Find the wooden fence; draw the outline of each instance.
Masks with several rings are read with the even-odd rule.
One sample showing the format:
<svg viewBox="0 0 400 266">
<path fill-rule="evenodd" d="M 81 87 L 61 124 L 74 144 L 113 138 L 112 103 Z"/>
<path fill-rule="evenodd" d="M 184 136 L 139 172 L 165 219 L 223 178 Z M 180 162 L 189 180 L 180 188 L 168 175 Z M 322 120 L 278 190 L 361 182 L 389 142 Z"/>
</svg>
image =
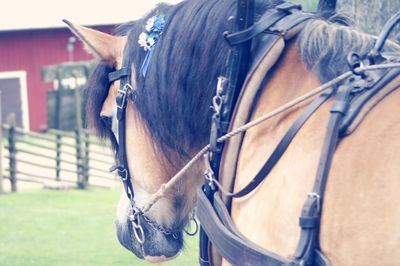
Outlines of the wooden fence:
<svg viewBox="0 0 400 266">
<path fill-rule="evenodd" d="M 117 185 L 117 179 L 114 174 L 109 173 L 108 170 L 114 160 L 112 154 L 107 144 L 101 142 L 86 131 L 81 129 L 74 132 L 68 132 L 56 130 L 50 130 L 45 133 L 41 133 L 27 132 L 20 128 L 15 127 L 12 118 L 7 123 L 2 125 L 4 136 L 4 146 L 5 150 L 3 166 L 4 168 L 4 179 L 9 179 L 11 184 L 11 191 L 17 191 L 17 181 L 22 181 L 58 185 L 74 184 L 83 189 L 90 186 L 109 188 Z"/>
</svg>

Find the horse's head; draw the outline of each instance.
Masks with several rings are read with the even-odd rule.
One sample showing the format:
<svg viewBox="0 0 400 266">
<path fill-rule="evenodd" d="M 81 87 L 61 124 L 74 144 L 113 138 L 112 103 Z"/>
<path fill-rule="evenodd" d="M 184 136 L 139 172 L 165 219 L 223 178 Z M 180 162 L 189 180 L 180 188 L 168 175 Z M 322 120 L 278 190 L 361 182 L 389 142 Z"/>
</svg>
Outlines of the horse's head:
<svg viewBox="0 0 400 266">
<path fill-rule="evenodd" d="M 228 46 L 221 36 L 228 27 L 227 14 L 233 11 L 234 1 L 227 9 L 226 4 L 216 1 L 186 1 L 176 6 L 162 5 L 142 19 L 122 25 L 116 31 L 116 35 L 111 35 L 68 23 L 72 30 L 84 43 L 88 51 L 101 60 L 92 74 L 88 84 L 87 105 L 87 115 L 89 122 L 101 136 L 110 138 L 116 151 L 125 148 L 127 164 L 134 190 L 134 200 L 140 209 L 146 204 L 151 195 L 179 171 L 188 160 L 206 144 L 209 138 L 211 110 L 210 105 L 217 83 L 217 78 L 221 73 L 226 61 Z M 116 223 L 118 238 L 123 245 L 140 257 L 152 261 L 160 261 L 177 256 L 183 245 L 183 231 L 188 222 L 195 200 L 196 190 L 202 181 L 199 165 L 195 165 L 185 172 L 185 176 L 144 214 L 139 217 L 144 236 L 144 244 L 137 242 L 130 220 L 131 205 L 125 192 L 121 196 L 118 207 Z M 119 135 L 116 98 L 121 84 L 120 80 L 109 81 L 108 74 L 121 68 L 122 64 L 129 67 L 131 76 L 130 83 L 135 91 L 136 99 L 127 103 L 125 119 L 126 144 L 118 149 Z M 142 32 L 148 33 L 149 19 L 160 15 L 165 17 L 165 28 L 151 54 L 143 48 Z M 145 77 L 142 71 L 146 61 L 148 63 Z"/>
<path fill-rule="evenodd" d="M 116 96 L 120 87 L 120 79 L 109 83 L 106 78 L 109 72 L 120 69 L 124 58 L 124 51 L 127 45 L 128 36 L 114 36 L 76 25 L 67 22 L 73 31 L 85 44 L 87 50 L 101 60 L 99 66 L 92 75 L 88 91 L 88 113 L 90 122 L 94 125 L 101 135 L 107 135 L 114 143 L 115 149 L 125 149 L 129 172 L 134 189 L 134 199 L 139 209 L 146 203 L 150 196 L 154 193 L 176 173 L 183 164 L 182 156 L 169 147 L 161 146 L 159 142 L 153 140 L 154 136 L 150 131 L 149 127 L 133 101 L 128 101 L 125 120 L 126 126 L 126 147 L 118 147 L 119 141 Z M 141 258 L 151 261 L 156 262 L 175 257 L 183 247 L 183 231 L 188 221 L 195 199 L 195 190 L 198 186 L 201 178 L 193 178 L 197 169 L 193 168 L 188 172 L 184 182 L 180 182 L 175 188 L 168 190 L 163 198 L 156 202 L 149 212 L 139 215 L 140 225 L 143 230 L 144 241 L 141 245 L 135 235 L 129 217 L 131 213 L 131 203 L 124 191 L 121 196 L 118 206 L 116 224 L 118 238 L 121 244 Z M 134 89 L 137 85 L 136 72 L 141 68 L 132 61 L 131 65 L 132 77 L 131 84 Z M 142 96 L 139 92 L 138 96 L 138 103 Z M 166 156 L 168 149 L 168 159 Z M 140 48 L 138 44 L 138 53 Z"/>
</svg>

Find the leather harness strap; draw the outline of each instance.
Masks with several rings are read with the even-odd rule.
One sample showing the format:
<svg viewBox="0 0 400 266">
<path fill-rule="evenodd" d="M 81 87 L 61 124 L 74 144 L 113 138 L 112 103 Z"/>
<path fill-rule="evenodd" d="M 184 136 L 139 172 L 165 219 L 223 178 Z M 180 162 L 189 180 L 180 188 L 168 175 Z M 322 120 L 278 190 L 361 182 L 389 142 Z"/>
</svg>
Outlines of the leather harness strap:
<svg viewBox="0 0 400 266">
<path fill-rule="evenodd" d="M 228 230 L 220 220 L 214 210 L 210 202 L 202 191 L 199 191 L 197 200 L 198 202 L 197 213 L 199 220 L 201 216 L 205 219 L 201 219 L 201 224 L 212 242 L 218 249 L 222 256 L 234 265 L 276 265 L 276 266 L 289 263 L 289 260 L 284 259 L 274 254 L 268 252 L 255 245 L 250 242 L 244 240 Z"/>
<path fill-rule="evenodd" d="M 246 258 L 249 264 L 247 265 L 259 265 L 265 263 L 269 265 L 281 265 L 290 262 L 285 259 L 262 249 L 258 248 L 255 250 L 251 248 L 254 244 L 247 240 L 234 229 L 233 223 L 225 206 L 220 201 L 216 200 L 217 194 L 214 195 L 214 208 L 220 214 L 210 217 L 215 212 L 212 207 L 210 202 L 205 200 L 205 196 L 204 192 L 199 191 L 198 194 L 199 199 L 198 204 L 197 214 L 202 226 L 214 245 L 218 248 L 222 256 L 235 265 L 242 265 L 236 264 L 238 259 L 242 259 Z M 332 89 L 322 94 L 309 105 L 303 113 L 299 116 L 280 142 L 254 179 L 243 189 L 236 193 L 228 195 L 232 197 L 241 197 L 251 192 L 266 178 L 268 174 L 273 168 L 278 161 L 302 126 L 311 116 L 332 94 Z M 222 224 L 228 227 L 221 234 L 220 230 Z M 241 247 L 245 244 L 249 247 L 245 250 Z M 238 246 L 230 246 L 234 244 L 239 246 L 240 252 L 237 250 Z M 246 255 L 242 253 L 248 253 L 252 255 Z M 232 243 L 227 246 L 227 242 Z M 253 258 L 258 260 L 251 261 Z M 214 221 L 214 218 L 219 219 Z"/>
<path fill-rule="evenodd" d="M 319 161 L 318 168 L 313 190 L 308 196 L 302 210 L 299 222 L 301 230 L 300 240 L 295 254 L 295 260 L 300 265 L 314 265 L 314 252 L 318 247 L 318 236 L 320 219 L 322 210 L 323 198 L 332 160 L 339 138 L 339 134 L 340 124 L 343 118 L 346 114 L 348 110 L 350 102 L 350 93 L 353 88 L 347 85 L 343 85 L 339 87 L 333 107 L 331 108 L 330 115 L 321 156 Z"/>
<path fill-rule="evenodd" d="M 203 191 L 198 191 L 198 217 L 205 231 L 210 237 L 213 244 L 218 250 L 224 258 L 234 265 L 240 265 L 236 262 L 243 260 L 248 262 L 248 265 L 329 265 L 329 262 L 319 250 L 318 238 L 324 193 L 334 152 L 340 137 L 339 133 L 341 124 L 349 109 L 352 97 L 351 93 L 358 89 L 360 82 L 353 84 L 355 79 L 350 79 L 348 83 L 341 86 L 337 89 L 335 100 L 331 109 L 323 149 L 321 155 L 313 190 L 309 193 L 306 201 L 303 207 L 299 220 L 299 224 L 301 228 L 301 235 L 295 255 L 292 259 L 286 259 L 258 247 L 245 238 L 235 227 L 225 206 L 219 198 L 218 194 L 214 194 L 213 207 L 204 195 Z M 332 95 L 333 90 L 323 94 L 308 106 L 285 135 L 263 167 L 266 171 L 260 171 L 257 176 L 262 175 L 261 172 L 267 175 L 301 127 L 306 121 L 318 108 L 324 102 Z M 241 196 L 252 191 L 257 185 L 252 183 L 261 183 L 266 177 L 258 179 L 258 176 L 256 180 L 251 182 L 242 190 L 229 196 Z M 364 81 L 366 87 L 370 87 L 370 81 Z M 244 244 L 248 247 L 241 252 Z M 270 158 L 279 155 L 277 158 Z M 370 90 L 375 90 L 373 86 Z M 250 254 L 247 258 L 246 253 Z M 379 82 L 374 84 L 380 85 Z"/>
<path fill-rule="evenodd" d="M 227 127 L 231 118 L 231 112 L 238 96 L 248 71 L 251 46 L 252 41 L 251 39 L 241 43 L 240 45 L 230 48 L 227 60 L 225 78 L 221 78 L 221 82 L 218 87 L 213 102 L 220 105 L 221 112 L 216 110 L 212 117 L 210 139 L 210 147 L 214 155 L 211 163 L 216 170 L 219 168 L 221 152 L 223 144 L 218 144 L 216 140 L 221 135 L 226 133 Z M 236 19 L 235 23 L 231 24 L 231 29 L 233 32 L 242 31 L 251 26 L 252 26 L 254 18 L 254 4 L 255 0 L 237 0 L 237 6 Z M 208 243 L 209 245 L 208 236 L 200 226 L 200 242 L 199 240 L 200 250 L 199 259 L 201 265 L 208 266 L 209 264 Z M 213 200 L 211 194 L 207 194 L 209 200 Z M 224 93 L 224 99 L 220 96 Z M 233 18 L 230 17 L 231 23 Z"/>
<path fill-rule="evenodd" d="M 343 136 L 350 134 L 352 131 L 351 127 L 363 108 L 367 103 L 369 101 L 376 95 L 391 81 L 400 75 L 400 69 L 393 69 L 386 72 L 371 89 L 362 94 L 357 98 L 353 102 L 347 115 L 342 122 L 340 128 L 340 135 Z"/>
<path fill-rule="evenodd" d="M 247 23 L 248 29 L 242 29 L 238 32 L 225 35 L 227 41 L 233 40 L 231 50 L 228 59 L 228 67 L 226 72 L 220 80 L 214 102 L 220 101 L 221 105 L 215 109 L 221 109 L 221 111 L 215 112 L 212 118 L 210 138 L 210 148 L 212 155 L 211 165 L 215 173 L 218 173 L 221 156 L 221 150 L 224 146 L 216 143 L 216 139 L 227 132 L 229 123 L 233 112 L 233 107 L 238 97 L 243 81 L 240 76 L 247 74 L 248 66 L 239 70 L 237 61 L 240 57 L 237 53 L 238 46 L 245 44 L 249 45 L 252 38 L 262 32 L 266 31 L 268 36 L 273 37 L 266 40 L 267 47 L 263 47 L 269 50 L 275 43 L 273 40 L 283 33 L 312 17 L 312 15 L 299 12 L 299 5 L 289 3 L 285 3 L 272 10 L 272 13 L 264 16 L 261 21 L 252 26 Z M 209 243 L 207 234 L 201 226 L 200 231 L 200 254 L 199 261 L 201 265 L 206 266 L 210 265 L 208 250 Z M 204 191 L 211 203 L 213 200 L 213 190 L 209 187 L 205 186 Z M 273 29 L 273 31 L 267 31 L 272 27 L 276 26 L 279 22 L 279 27 Z M 239 12 L 238 17 L 244 16 Z M 248 61 L 249 55 L 246 56 Z M 252 5 L 250 2 L 248 5 Z"/>
<path fill-rule="evenodd" d="M 332 90 L 331 90 L 324 93 L 310 104 L 306 109 L 301 115 L 293 124 L 281 140 L 270 156 L 253 179 L 242 189 L 239 191 L 228 195 L 231 197 L 236 198 L 242 197 L 253 191 L 267 176 L 279 160 L 290 144 L 293 139 L 304 124 L 311 116 L 332 94 Z"/>
<path fill-rule="evenodd" d="M 300 239 L 293 259 L 287 259 L 262 249 L 251 242 L 236 229 L 225 205 L 216 193 L 211 193 L 214 199 L 210 200 L 203 192 L 213 186 L 205 184 L 198 194 L 198 217 L 204 230 L 210 237 L 213 244 L 221 255 L 231 263 L 237 265 L 330 265 L 329 261 L 324 256 L 319 248 L 319 231 L 324 195 L 333 157 L 338 143 L 342 135 L 358 115 L 365 104 L 377 95 L 391 81 L 400 74 L 399 68 L 388 71 L 379 71 L 378 75 L 370 73 L 358 73 L 353 71 L 354 75 L 336 90 L 335 100 L 331 109 L 323 147 L 320 158 L 313 190 L 308 195 L 303 207 L 299 221 L 301 229 Z M 307 119 L 304 112 L 291 127 L 257 175 L 245 188 L 235 193 L 228 193 L 228 197 L 238 197 L 246 195 L 255 189 L 265 178 L 284 152 L 298 131 Z M 381 61 L 386 58 L 379 53 L 393 25 L 386 26 L 385 30 L 378 39 L 375 49 L 367 57 L 368 62 L 374 64 L 377 60 Z M 400 21 L 400 11 L 388 22 L 394 24 Z M 378 102 L 387 95 L 399 87 L 397 86 L 378 98 Z M 315 109 L 309 106 L 307 110 L 315 110 L 321 105 L 314 102 L 310 105 L 316 105 Z M 332 93 L 332 89 L 325 97 L 329 98 Z M 206 183 L 211 181 L 206 178 Z"/>
<path fill-rule="evenodd" d="M 286 17 L 294 12 L 301 9 L 301 5 L 287 2 L 278 6 L 270 13 L 265 15 L 256 23 L 252 26 L 245 30 L 238 32 L 227 34 L 225 37 L 228 43 L 232 46 L 245 42 L 252 39 L 259 34 L 267 30 L 276 23 L 285 17 Z"/>
</svg>

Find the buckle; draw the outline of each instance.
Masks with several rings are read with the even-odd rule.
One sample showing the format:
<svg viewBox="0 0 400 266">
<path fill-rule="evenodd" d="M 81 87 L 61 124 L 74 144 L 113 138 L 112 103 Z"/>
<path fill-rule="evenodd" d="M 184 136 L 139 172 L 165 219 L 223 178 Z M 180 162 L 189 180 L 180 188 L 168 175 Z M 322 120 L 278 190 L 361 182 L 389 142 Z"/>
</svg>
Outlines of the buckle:
<svg viewBox="0 0 400 266">
<path fill-rule="evenodd" d="M 122 181 L 127 181 L 128 179 L 128 173 L 125 167 L 118 165 L 113 165 L 109 170 L 109 172 L 113 172 L 117 171 Z"/>
<path fill-rule="evenodd" d="M 321 205 L 320 203 L 321 199 L 321 198 L 319 194 L 314 192 L 310 192 L 312 193 L 308 193 L 307 195 L 309 198 L 313 198 L 316 199 L 316 205 L 318 206 L 316 206 L 318 213 L 320 212 L 321 208 L 320 209 Z"/>
<path fill-rule="evenodd" d="M 127 104 L 127 98 L 133 95 L 134 90 L 132 86 L 128 83 L 125 84 L 121 87 L 123 88 L 118 89 L 116 98 L 117 110 L 117 120 L 120 121 L 123 119 L 124 119 L 123 114 L 126 108 Z"/>
</svg>

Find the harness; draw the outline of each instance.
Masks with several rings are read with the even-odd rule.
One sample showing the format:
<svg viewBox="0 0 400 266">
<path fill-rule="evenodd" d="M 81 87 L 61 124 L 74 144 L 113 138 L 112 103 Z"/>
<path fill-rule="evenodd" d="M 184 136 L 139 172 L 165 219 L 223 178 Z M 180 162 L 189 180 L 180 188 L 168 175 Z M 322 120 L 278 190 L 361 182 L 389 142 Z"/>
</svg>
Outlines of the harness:
<svg viewBox="0 0 400 266">
<path fill-rule="evenodd" d="M 202 229 L 218 252 L 229 262 L 234 265 L 330 265 L 328 260 L 319 249 L 319 229 L 325 189 L 333 156 L 340 138 L 350 134 L 359 124 L 369 111 L 385 97 L 399 87 L 385 88 L 390 82 L 400 74 L 400 69 L 383 70 L 371 72 L 360 72 L 356 70 L 358 66 L 379 64 L 387 60 L 391 62 L 399 62 L 398 56 L 382 55 L 381 50 L 390 32 L 400 20 L 400 12 L 392 17 L 385 26 L 377 41 L 375 46 L 369 54 L 363 57 L 353 53 L 349 55 L 348 61 L 353 73 L 342 85 L 333 88 L 323 93 L 308 106 L 292 125 L 254 178 L 242 189 L 235 193 L 228 191 L 219 183 L 217 174 L 219 169 L 212 160 L 216 157 L 211 156 L 211 164 L 206 157 L 205 183 L 198 193 L 197 217 L 200 221 Z M 227 198 L 228 206 L 231 199 L 245 196 L 252 192 L 268 175 L 302 126 L 320 106 L 330 98 L 334 98 L 330 114 L 314 185 L 303 206 L 299 219 L 301 234 L 295 254 L 292 258 L 285 258 L 263 249 L 250 241 L 237 230 L 230 216 L 228 208 L 220 196 Z M 271 21 L 269 25 L 258 33 L 266 34 L 267 44 L 263 49 L 270 50 L 277 35 L 276 28 L 278 24 L 282 35 L 310 17 L 301 12 L 292 11 L 295 7 L 291 6 L 286 15 L 276 21 L 266 17 L 260 19 L 260 21 Z M 210 265 L 208 243 L 204 244 L 203 234 L 200 234 L 200 265 Z M 258 26 L 255 25 L 248 29 L 230 36 L 246 36 L 243 40 L 257 36 L 248 33 Z M 239 39 L 235 40 L 232 44 L 240 43 Z M 210 150 L 214 153 L 221 151 L 215 150 Z"/>
<path fill-rule="evenodd" d="M 250 184 L 240 191 L 235 193 L 225 192 L 228 197 L 241 197 L 250 193 L 261 183 L 272 169 L 302 126 L 313 113 L 328 99 L 335 96 L 335 102 L 332 108 L 320 164 L 313 191 L 309 193 L 300 217 L 301 237 L 294 258 L 288 259 L 264 250 L 247 240 L 235 227 L 229 215 L 229 211 L 218 194 L 218 190 L 223 191 L 217 176 L 222 148 L 217 138 L 227 132 L 229 123 L 233 113 L 232 108 L 239 97 L 239 92 L 249 68 L 251 73 L 257 66 L 246 61 L 251 47 L 255 50 L 256 45 L 262 44 L 260 51 L 269 51 L 282 35 L 283 37 L 314 15 L 301 12 L 298 4 L 285 3 L 268 13 L 252 26 L 252 16 L 253 2 L 239 1 L 238 7 L 246 7 L 237 15 L 244 23 L 236 28 L 234 33 L 228 33 L 224 36 L 232 46 L 243 45 L 240 49 L 233 48 L 227 62 L 227 66 L 233 66 L 234 70 L 228 69 L 224 76 L 219 79 L 216 95 L 213 100 L 215 112 L 212 121 L 212 127 L 210 139 L 210 149 L 213 153 L 205 159 L 209 165 L 205 175 L 205 183 L 199 192 L 197 212 L 202 225 L 200 235 L 200 265 L 209 265 L 208 238 L 223 256 L 231 263 L 237 265 L 307 265 L 315 263 L 322 265 L 329 264 L 318 248 L 318 234 L 325 187 L 332 157 L 339 139 L 339 135 L 345 135 L 365 105 L 389 82 L 400 73 L 400 69 L 390 70 L 375 76 L 365 73 L 356 73 L 356 68 L 362 64 L 374 64 L 386 58 L 380 54 L 384 42 L 393 27 L 400 19 L 400 12 L 385 28 L 374 49 L 366 58 L 354 56 L 351 61 L 355 76 L 351 78 L 343 85 L 325 92 L 308 107 L 287 132 L 271 156 Z M 110 73 L 109 78 L 110 83 L 120 79 L 120 87 L 116 96 L 118 128 L 117 164 L 111 167 L 110 171 L 117 171 L 123 183 L 125 191 L 131 205 L 129 220 L 132 225 L 134 237 L 142 246 L 145 240 L 143 221 L 154 229 L 164 234 L 177 238 L 178 231 L 168 230 L 145 215 L 147 208 L 140 209 L 135 202 L 135 196 L 127 161 L 126 149 L 126 111 L 128 100 L 135 102 L 136 92 L 131 83 L 131 66 L 128 59 L 124 58 L 122 68 Z M 251 39 L 258 37 L 256 44 L 252 44 Z"/>
</svg>

